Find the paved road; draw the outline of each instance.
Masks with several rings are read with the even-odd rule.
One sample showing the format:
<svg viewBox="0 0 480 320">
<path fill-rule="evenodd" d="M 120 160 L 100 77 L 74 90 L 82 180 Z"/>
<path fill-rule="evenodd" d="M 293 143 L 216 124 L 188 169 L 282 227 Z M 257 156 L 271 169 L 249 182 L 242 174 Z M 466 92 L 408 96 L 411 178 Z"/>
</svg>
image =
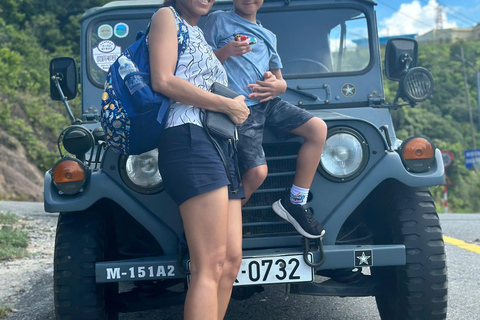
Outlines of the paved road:
<svg viewBox="0 0 480 320">
<path fill-rule="evenodd" d="M 379 318 L 374 299 L 369 297 L 365 298 L 316 297 L 291 295 L 286 299 L 283 286 L 267 286 L 265 291 L 245 301 L 232 301 L 226 319 L 231 320 L 249 319 L 306 320 L 320 319 L 339 320 L 351 319 L 360 320 L 374 320 Z M 448 320 L 478 320 L 480 316 L 480 254 L 447 242 L 446 247 L 448 259 L 449 293 L 449 299 Z M 49 320 L 54 318 L 52 297 L 53 295 L 51 274 L 45 274 L 38 277 L 33 288 L 20 297 L 19 301 L 15 308 L 19 311 L 9 316 L 6 320 Z M 446 236 L 474 244 L 480 245 L 480 214 L 440 214 L 442 227 Z M 138 320 L 142 319 L 157 320 L 182 319 L 182 307 L 173 307 L 162 311 L 141 312 L 120 316 L 120 320 Z M 43 212 L 43 204 L 33 203 L 0 202 L 0 211 L 6 210 L 22 215 L 31 215 L 53 217 Z"/>
</svg>

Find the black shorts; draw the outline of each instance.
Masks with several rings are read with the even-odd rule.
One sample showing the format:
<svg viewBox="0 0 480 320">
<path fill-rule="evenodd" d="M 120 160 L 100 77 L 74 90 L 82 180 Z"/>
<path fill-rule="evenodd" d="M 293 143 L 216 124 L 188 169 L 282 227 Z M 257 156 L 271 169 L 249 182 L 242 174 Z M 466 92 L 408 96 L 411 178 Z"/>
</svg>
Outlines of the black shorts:
<svg viewBox="0 0 480 320">
<path fill-rule="evenodd" d="M 230 184 L 222 161 L 217 150 L 206 134 L 204 128 L 191 124 L 186 124 L 165 129 L 160 138 L 158 149 L 159 150 L 158 165 L 164 184 L 166 190 L 175 202 L 180 205 L 187 200 L 196 196 L 219 188 Z M 235 173 L 235 165 L 232 157 L 227 156 L 227 162 L 233 182 L 234 186 L 238 186 L 237 176 Z M 242 187 L 235 193 L 229 192 L 229 199 L 241 199 L 245 197 Z M 219 141 L 222 147 L 226 153 L 228 146 L 226 141 Z"/>
<path fill-rule="evenodd" d="M 254 167 L 266 164 L 265 154 L 262 146 L 263 138 L 263 131 L 266 124 L 280 138 L 285 138 L 289 136 L 291 131 L 299 127 L 311 119 L 314 115 L 279 98 L 275 98 L 266 102 L 250 106 L 250 115 L 246 121 L 238 127 L 239 142 L 238 143 L 238 157 L 240 169 L 242 173 Z"/>
</svg>

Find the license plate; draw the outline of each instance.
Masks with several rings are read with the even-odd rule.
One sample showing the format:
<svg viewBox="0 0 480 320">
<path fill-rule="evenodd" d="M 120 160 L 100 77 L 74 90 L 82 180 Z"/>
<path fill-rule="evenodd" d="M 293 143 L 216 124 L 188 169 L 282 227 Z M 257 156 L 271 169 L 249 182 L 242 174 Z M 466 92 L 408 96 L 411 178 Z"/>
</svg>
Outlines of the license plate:
<svg viewBox="0 0 480 320">
<path fill-rule="evenodd" d="M 313 281 L 313 269 L 307 265 L 304 261 L 303 255 L 285 255 L 281 256 L 267 256 L 259 257 L 243 258 L 241 266 L 236 280 L 234 286 L 256 285 L 280 283 L 301 282 L 306 282 Z M 312 258 L 310 253 L 309 254 L 310 262 Z"/>
</svg>

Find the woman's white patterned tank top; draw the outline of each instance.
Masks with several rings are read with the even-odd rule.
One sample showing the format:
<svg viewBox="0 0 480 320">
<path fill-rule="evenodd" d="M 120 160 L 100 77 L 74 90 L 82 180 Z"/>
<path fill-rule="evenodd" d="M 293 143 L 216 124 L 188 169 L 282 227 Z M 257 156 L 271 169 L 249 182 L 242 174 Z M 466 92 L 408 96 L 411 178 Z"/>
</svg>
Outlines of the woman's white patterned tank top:
<svg viewBox="0 0 480 320">
<path fill-rule="evenodd" d="M 184 53 L 180 56 L 177 69 L 174 75 L 192 83 L 198 87 L 205 90 L 209 90 L 211 86 L 214 82 L 219 82 L 225 85 L 228 84 L 227 76 L 224 68 L 213 52 L 211 48 L 205 40 L 202 30 L 197 26 L 192 27 L 185 22 L 189 35 L 189 39 L 187 47 Z M 170 111 L 165 128 L 191 123 L 202 127 L 201 114 L 201 109 L 191 105 L 187 105 L 173 101 L 170 107 Z"/>
</svg>

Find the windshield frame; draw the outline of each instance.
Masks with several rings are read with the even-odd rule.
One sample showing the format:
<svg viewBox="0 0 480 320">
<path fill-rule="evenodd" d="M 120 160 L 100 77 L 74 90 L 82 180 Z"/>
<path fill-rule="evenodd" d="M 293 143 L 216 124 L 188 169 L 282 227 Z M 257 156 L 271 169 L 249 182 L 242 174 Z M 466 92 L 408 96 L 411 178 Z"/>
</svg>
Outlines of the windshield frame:
<svg viewBox="0 0 480 320">
<path fill-rule="evenodd" d="M 373 40 L 376 36 L 376 30 L 374 26 L 375 18 L 372 13 L 373 9 L 369 11 L 370 4 L 346 3 L 310 4 L 303 2 L 299 3 L 291 2 L 287 5 L 278 6 L 278 2 L 265 2 L 259 12 L 260 14 L 287 11 L 297 11 L 335 9 L 355 9 L 361 12 L 365 15 L 367 25 L 369 56 L 370 60 L 365 68 L 361 70 L 338 72 L 306 74 L 287 74 L 283 75 L 283 79 L 301 79 L 326 78 L 363 75 L 369 72 L 375 64 L 375 54 Z M 105 20 L 126 19 L 144 19 L 149 22 L 155 9 L 153 7 L 151 12 L 139 12 L 134 14 L 126 13 L 122 9 L 115 12 L 108 12 L 109 14 L 104 13 L 92 19 L 88 24 L 85 30 L 85 38 L 83 39 L 85 59 L 86 74 L 89 82 L 94 86 L 98 88 L 103 88 L 105 83 L 99 83 L 92 75 L 92 65 L 93 61 L 89 51 L 90 47 L 93 26 L 100 21 Z M 212 12 L 216 10 L 228 10 L 233 9 L 231 2 L 227 5 L 220 3 L 214 6 Z"/>
</svg>

